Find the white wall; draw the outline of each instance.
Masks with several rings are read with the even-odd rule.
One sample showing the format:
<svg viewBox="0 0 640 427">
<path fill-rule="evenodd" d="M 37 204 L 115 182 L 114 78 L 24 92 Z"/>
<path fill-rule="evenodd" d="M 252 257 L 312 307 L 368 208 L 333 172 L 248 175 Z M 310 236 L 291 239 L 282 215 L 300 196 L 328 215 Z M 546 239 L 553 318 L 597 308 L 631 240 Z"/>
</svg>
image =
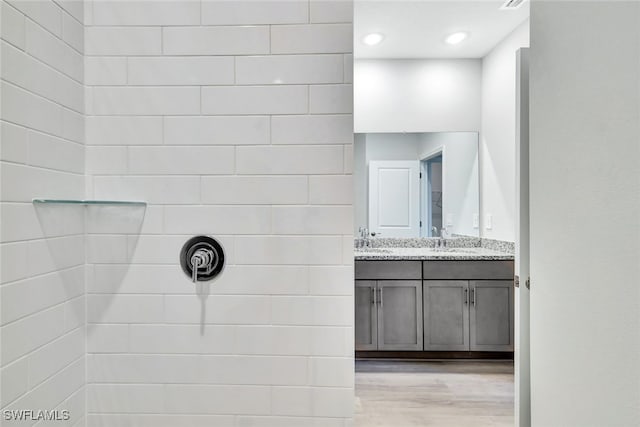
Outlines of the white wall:
<svg viewBox="0 0 640 427">
<path fill-rule="evenodd" d="M 153 2 L 95 2 L 85 35 L 87 40 L 86 77 L 88 88 L 87 149 L 88 196 L 97 198 L 145 200 L 149 202 L 140 237 L 104 234 L 89 236 L 94 258 L 89 260 L 88 413 L 91 426 L 296 425 L 346 426 L 353 412 L 353 337 L 352 86 L 352 19 L 350 2 L 292 1 L 288 2 L 165 1 Z M 190 236 L 201 233 L 219 237 L 227 253 L 227 268 L 210 286 L 193 286 L 177 264 L 180 248 Z"/>
<path fill-rule="evenodd" d="M 78 207 L 35 209 L 31 201 L 34 197 L 67 198 L 84 198 L 84 176 L 83 13 L 82 2 L 33 1 L 1 2 L 1 63 L 0 216 L 0 405 L 1 409 L 70 410 L 70 420 L 56 423 L 61 426 L 80 426 L 85 424 L 85 289 L 83 209 Z M 32 425 L 6 421 L 3 412 L 2 425 Z"/>
<path fill-rule="evenodd" d="M 515 122 L 516 112 L 516 50 L 529 45 L 529 21 L 527 20 L 517 28 L 482 59 L 482 121 L 480 137 L 480 159 L 481 211 L 484 224 L 481 228 L 481 237 L 511 241 L 515 241 L 515 160 L 516 126 Z M 487 217 L 492 215 L 492 229 L 486 229 Z"/>
<path fill-rule="evenodd" d="M 443 226 L 447 227 L 448 233 L 472 236 L 478 236 L 478 228 L 474 227 L 473 216 L 479 214 L 478 152 L 478 133 L 462 132 L 453 132 L 451 133 L 431 133 L 419 135 L 418 150 L 418 158 L 423 159 L 436 150 L 443 149 L 443 212 Z"/>
<path fill-rule="evenodd" d="M 418 155 L 417 148 L 419 137 L 417 134 L 366 134 L 366 156 L 367 166 L 370 161 L 381 160 L 416 160 Z"/>
<path fill-rule="evenodd" d="M 534 1 L 531 5 L 530 94 L 531 240 L 531 326 L 532 426 L 631 426 L 640 424 L 640 146 L 640 77 L 640 2 L 556 2 Z"/>
<path fill-rule="evenodd" d="M 480 130 L 480 93 L 482 68 L 480 59 L 441 60 L 425 59 L 423 60 L 356 60 L 354 64 L 354 128 L 357 133 L 476 131 Z"/>
</svg>

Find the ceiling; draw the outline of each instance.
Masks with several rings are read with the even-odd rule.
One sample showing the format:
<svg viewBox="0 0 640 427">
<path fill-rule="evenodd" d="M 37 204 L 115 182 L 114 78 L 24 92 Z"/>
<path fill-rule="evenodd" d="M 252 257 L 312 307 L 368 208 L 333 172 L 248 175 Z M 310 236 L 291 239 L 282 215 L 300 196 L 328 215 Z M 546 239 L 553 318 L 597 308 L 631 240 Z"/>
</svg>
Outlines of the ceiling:
<svg viewBox="0 0 640 427">
<path fill-rule="evenodd" d="M 480 58 L 484 56 L 507 35 L 529 17 L 529 2 L 525 2 L 519 8 L 510 10 L 500 10 L 505 0 L 356 0 L 354 12 L 354 58 Z M 457 45 L 448 45 L 444 41 L 447 35 L 461 31 L 469 33 L 469 38 Z M 373 32 L 385 34 L 384 40 L 376 46 L 368 46 L 361 42 L 363 37 Z"/>
</svg>

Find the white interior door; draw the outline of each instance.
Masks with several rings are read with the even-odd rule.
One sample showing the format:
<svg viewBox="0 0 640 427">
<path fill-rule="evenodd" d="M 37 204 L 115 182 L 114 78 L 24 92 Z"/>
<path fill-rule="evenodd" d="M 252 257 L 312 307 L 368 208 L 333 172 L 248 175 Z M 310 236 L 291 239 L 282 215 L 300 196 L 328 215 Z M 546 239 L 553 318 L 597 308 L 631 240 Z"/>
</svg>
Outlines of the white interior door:
<svg viewBox="0 0 640 427">
<path fill-rule="evenodd" d="M 369 228 L 371 232 L 379 233 L 384 237 L 420 237 L 420 161 L 369 161 Z"/>
<path fill-rule="evenodd" d="M 529 289 L 527 285 L 527 280 L 530 274 L 529 269 L 529 243 L 530 237 L 529 222 L 529 72 L 528 49 L 524 48 L 517 51 L 516 128 L 516 178 L 517 182 L 516 193 L 516 240 L 515 273 L 519 278 L 519 285 L 515 290 L 515 407 L 516 427 L 529 427 L 531 423 L 530 388 L 530 316 Z"/>
</svg>

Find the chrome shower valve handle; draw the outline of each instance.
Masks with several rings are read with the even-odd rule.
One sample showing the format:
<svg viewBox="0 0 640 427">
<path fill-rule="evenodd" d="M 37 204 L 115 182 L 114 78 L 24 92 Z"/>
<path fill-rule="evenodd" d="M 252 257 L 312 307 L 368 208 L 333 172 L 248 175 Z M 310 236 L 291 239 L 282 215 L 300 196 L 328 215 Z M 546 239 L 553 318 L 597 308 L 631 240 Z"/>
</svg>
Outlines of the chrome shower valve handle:
<svg viewBox="0 0 640 427">
<path fill-rule="evenodd" d="M 192 272 L 192 277 L 193 283 L 196 283 L 198 278 L 198 268 L 205 267 L 209 268 L 213 262 L 214 258 L 214 255 L 212 251 L 208 249 L 201 248 L 196 251 L 191 258 Z"/>
</svg>

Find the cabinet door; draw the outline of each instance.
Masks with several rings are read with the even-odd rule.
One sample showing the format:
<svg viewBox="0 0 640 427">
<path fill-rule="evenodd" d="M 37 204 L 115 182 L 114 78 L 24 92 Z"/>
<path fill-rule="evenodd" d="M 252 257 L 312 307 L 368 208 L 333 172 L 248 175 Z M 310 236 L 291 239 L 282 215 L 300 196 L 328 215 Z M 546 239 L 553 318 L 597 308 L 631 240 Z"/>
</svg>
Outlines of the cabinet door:
<svg viewBox="0 0 640 427">
<path fill-rule="evenodd" d="M 475 351 L 513 351 L 514 324 L 513 303 L 513 281 L 503 280 L 496 281 L 470 281 L 471 298 L 470 315 L 470 350 Z"/>
<path fill-rule="evenodd" d="M 355 280 L 355 350 L 377 350 L 377 318 L 376 281 Z"/>
<path fill-rule="evenodd" d="M 413 280 L 395 281 L 385 281 L 377 281 L 378 289 L 378 350 L 423 350 L 422 314 L 422 282 Z"/>
<path fill-rule="evenodd" d="M 452 280 L 442 281 L 431 280 L 424 282 L 424 350 L 429 351 L 469 351 L 469 296 L 468 281 L 456 281 Z"/>
</svg>

